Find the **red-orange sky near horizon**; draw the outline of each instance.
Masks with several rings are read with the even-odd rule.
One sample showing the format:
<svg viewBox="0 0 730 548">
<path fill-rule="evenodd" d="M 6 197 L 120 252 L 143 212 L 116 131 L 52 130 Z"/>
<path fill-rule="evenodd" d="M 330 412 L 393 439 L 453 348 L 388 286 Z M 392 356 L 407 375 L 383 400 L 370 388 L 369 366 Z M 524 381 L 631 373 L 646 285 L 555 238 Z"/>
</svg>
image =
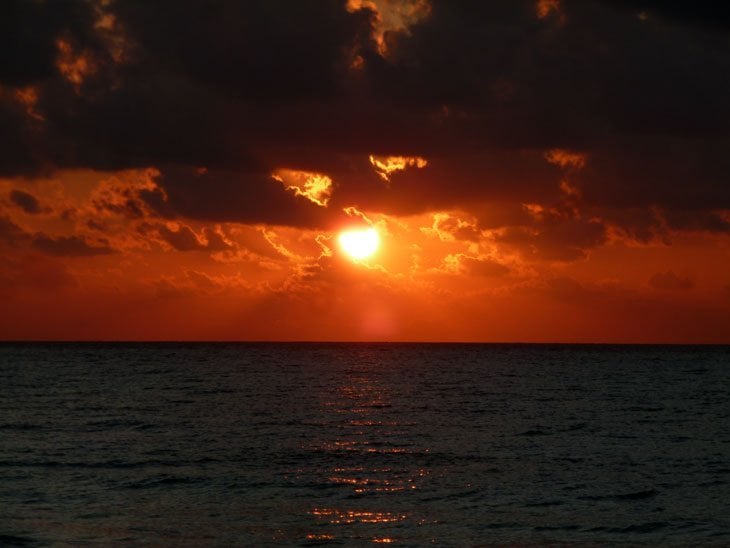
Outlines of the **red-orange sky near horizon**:
<svg viewBox="0 0 730 548">
<path fill-rule="evenodd" d="M 0 340 L 251 340 L 730 343 L 730 81 L 730 19 L 687 6 L 684 11 L 642 0 L 453 2 L 445 0 L 352 0 L 332 3 L 224 2 L 215 10 L 193 3 L 68 2 L 51 9 L 25 3 L 0 43 L 18 56 L 0 61 Z M 355 228 L 372 236 L 343 240 L 342 233 Z"/>
</svg>

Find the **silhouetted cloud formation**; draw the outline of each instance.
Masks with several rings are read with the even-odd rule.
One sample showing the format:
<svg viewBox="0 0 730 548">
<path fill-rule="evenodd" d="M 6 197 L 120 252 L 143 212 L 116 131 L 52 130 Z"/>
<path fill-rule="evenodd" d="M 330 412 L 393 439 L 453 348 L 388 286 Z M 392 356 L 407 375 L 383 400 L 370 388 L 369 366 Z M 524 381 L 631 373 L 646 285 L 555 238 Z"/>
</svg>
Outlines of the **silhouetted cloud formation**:
<svg viewBox="0 0 730 548">
<path fill-rule="evenodd" d="M 337 0 L 295 3 L 283 0 L 255 2 L 31 2 L 12 0 L 3 4 L 0 31 L 0 132 L 0 170 L 3 175 L 47 173 L 64 166 L 111 170 L 139 167 L 159 168 L 155 189 L 137 191 L 128 201 L 161 217 L 313 227 L 330 225 L 339 218 L 335 210 L 354 205 L 399 215 L 459 207 L 479 217 L 496 201 L 549 205 L 563 200 L 560 183 L 567 180 L 581 196 L 580 212 L 549 216 L 506 233 L 505 241 L 531 241 L 542 255 L 569 259 L 606 240 L 606 226 L 615 225 L 639 239 L 662 229 L 728 231 L 728 222 L 722 211 L 730 207 L 730 101 L 730 44 L 727 40 L 728 9 L 717 3 L 686 2 L 570 0 L 430 1 L 417 18 L 375 33 L 382 20 L 373 4 Z M 313 171 L 331 177 L 333 185 L 330 207 L 321 207 L 288 191 L 270 176 L 279 168 Z M 386 185 L 367 159 L 372 154 L 424 157 L 428 166 L 394 172 Z M 581 165 L 548 160 L 555 150 L 583 155 Z M 27 196 L 14 195 L 13 202 L 31 214 L 36 208 Z"/>
<path fill-rule="evenodd" d="M 28 214 L 39 214 L 42 210 L 40 204 L 36 197 L 29 193 L 19 190 L 13 190 L 10 194 L 9 198 L 12 203 L 19 207 Z"/>
<path fill-rule="evenodd" d="M 31 243 L 34 248 L 48 255 L 63 257 L 85 257 L 97 255 L 105 255 L 115 252 L 112 248 L 107 245 L 95 245 L 91 244 L 81 237 L 77 236 L 69 236 L 51 237 L 40 233 L 33 236 Z"/>
<path fill-rule="evenodd" d="M 114 249 L 109 246 L 107 242 L 101 241 L 97 243 L 89 242 L 84 236 L 50 236 L 42 232 L 32 233 L 27 232 L 7 218 L 0 217 L 0 240 L 11 247 L 23 249 L 29 246 L 34 249 L 46 255 L 60 257 L 89 257 L 114 253 Z"/>
</svg>

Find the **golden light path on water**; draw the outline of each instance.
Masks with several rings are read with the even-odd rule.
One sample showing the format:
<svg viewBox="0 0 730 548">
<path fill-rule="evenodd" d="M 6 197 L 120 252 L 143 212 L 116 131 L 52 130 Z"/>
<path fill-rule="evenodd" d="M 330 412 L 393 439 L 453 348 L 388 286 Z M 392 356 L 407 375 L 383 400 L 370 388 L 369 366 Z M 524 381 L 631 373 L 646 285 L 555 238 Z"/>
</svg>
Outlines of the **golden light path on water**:
<svg viewBox="0 0 730 548">
<path fill-rule="evenodd" d="M 363 369 L 350 371 L 339 387 L 321 401 L 323 416 L 330 417 L 327 425 L 331 436 L 311 445 L 305 444 L 304 449 L 328 454 L 343 463 L 321 471 L 321 480 L 341 492 L 342 505 L 312 506 L 308 512 L 314 519 L 314 529 L 305 536 L 311 542 L 338 541 L 352 533 L 352 527 L 365 527 L 371 535 L 361 539 L 376 544 L 388 544 L 400 541 L 393 533 L 399 529 L 399 524 L 409 522 L 420 525 L 421 519 L 402 509 L 388 508 L 389 494 L 415 492 L 429 475 L 429 470 L 413 460 L 416 455 L 429 453 L 429 449 L 406 441 L 407 431 L 411 424 L 391 416 L 393 406 L 397 405 L 391 398 L 392 387 L 371 371 Z M 372 527 L 380 526 L 380 532 Z"/>
</svg>

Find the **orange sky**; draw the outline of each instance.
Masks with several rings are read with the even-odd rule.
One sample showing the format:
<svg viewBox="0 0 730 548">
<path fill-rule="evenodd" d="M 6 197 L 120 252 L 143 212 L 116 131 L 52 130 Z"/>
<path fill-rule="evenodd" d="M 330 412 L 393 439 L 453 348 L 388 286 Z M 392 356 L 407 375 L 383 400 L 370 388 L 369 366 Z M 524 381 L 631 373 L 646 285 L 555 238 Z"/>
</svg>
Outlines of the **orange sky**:
<svg viewBox="0 0 730 548">
<path fill-rule="evenodd" d="M 501 229 L 481 229 L 472 212 L 454 210 L 430 211 L 417 215 L 388 215 L 373 211 L 361 212 L 381 235 L 381 246 L 375 255 L 357 263 L 337 245 L 336 236 L 349 222 L 320 230 L 253 224 L 162 220 L 115 211 L 111 204 L 123 203 L 127 191 L 150 184 L 149 171 L 110 172 L 66 171 L 44 180 L 4 179 L 0 184 L 5 221 L 4 235 L 16 230 L 15 240 L 4 240 L 2 264 L 2 331 L 5 339 L 406 340 L 461 341 L 655 341 L 724 342 L 730 326 L 730 238 L 689 232 L 667 234 L 664 239 L 639 244 L 615 232 L 601 245 L 556 259 L 545 257 L 539 241 L 505 242 Z M 33 192 L 39 197 L 38 213 L 27 213 L 10 199 L 12 192 Z"/>
<path fill-rule="evenodd" d="M 730 343 L 730 204 L 726 120 L 721 127 L 703 109 L 724 91 L 699 80 L 697 93 L 675 88 L 676 102 L 652 103 L 643 96 L 664 88 L 661 74 L 624 87 L 615 73 L 607 93 L 581 103 L 588 89 L 601 90 L 600 74 L 570 73 L 574 85 L 559 94 L 544 66 L 583 63 L 578 24 L 601 25 L 606 16 L 626 28 L 623 35 L 606 29 L 604 49 L 587 52 L 624 77 L 632 71 L 619 63 L 643 32 L 647 43 L 635 57 L 651 60 L 667 38 L 690 40 L 703 60 L 703 71 L 722 63 L 707 45 L 716 29 L 680 24 L 668 14 L 589 3 L 530 1 L 497 8 L 476 33 L 459 38 L 461 50 L 434 57 L 432 41 L 446 36 L 459 9 L 441 1 L 337 2 L 331 13 L 292 13 L 293 27 L 276 23 L 282 39 L 301 40 L 294 23 L 304 18 L 323 43 L 302 45 L 306 59 L 280 58 L 278 50 L 248 55 L 229 48 L 240 37 L 224 21 L 247 14 L 219 14 L 195 24 L 195 32 L 232 32 L 232 42 L 211 43 L 208 62 L 183 68 L 143 27 L 150 14 L 109 2 L 94 3 L 88 37 L 75 36 L 71 24 L 40 25 L 48 35 L 49 66 L 32 74 L 0 70 L 0 117 L 9 129 L 0 161 L 0 334 L 3 340 L 316 340 Z M 338 233 L 351 226 L 375 226 L 382 242 L 376 254 L 359 262 L 347 256 L 337 242 Z M 298 80 L 297 67 L 309 59 L 316 83 Z M 192 25 L 193 14 L 181 13 L 170 25 Z M 244 76 L 229 76 L 228 51 Z M 694 71 L 680 59 L 667 71 Z M 505 52 L 490 47 L 500 32 Z M 263 28 L 275 13 L 262 8 Z M 173 52 L 194 64 L 196 53 Z M 534 40 L 513 32 L 521 23 Z"/>
</svg>

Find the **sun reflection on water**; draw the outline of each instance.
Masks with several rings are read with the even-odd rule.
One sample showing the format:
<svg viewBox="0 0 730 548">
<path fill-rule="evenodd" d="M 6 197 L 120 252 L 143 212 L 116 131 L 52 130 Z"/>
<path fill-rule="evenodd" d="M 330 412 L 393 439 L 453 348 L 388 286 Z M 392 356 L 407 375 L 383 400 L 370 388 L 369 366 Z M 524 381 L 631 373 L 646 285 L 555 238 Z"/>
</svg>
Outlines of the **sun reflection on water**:
<svg viewBox="0 0 730 548">
<path fill-rule="evenodd" d="M 309 541 L 321 541 L 334 540 L 334 535 L 328 534 L 307 534 L 305 538 Z"/>
<path fill-rule="evenodd" d="M 403 421 L 397 407 L 398 387 L 390 386 L 385 375 L 377 369 L 377 364 L 368 364 L 360 369 L 352 370 L 342 377 L 344 382 L 338 389 L 323 394 L 321 402 L 323 435 L 310 443 L 304 443 L 302 448 L 309 451 L 328 453 L 342 464 L 314 472 L 319 483 L 342 494 L 328 494 L 328 501 L 338 500 L 342 503 L 314 505 L 309 511 L 317 528 L 328 527 L 325 534 L 333 537 L 306 537 L 310 540 L 329 541 L 355 538 L 368 542 L 383 544 L 398 542 L 394 528 L 398 523 L 411 522 L 416 525 L 424 521 L 413 509 L 418 508 L 418 500 L 414 497 L 430 473 L 424 462 L 429 452 L 422 439 L 413 439 L 411 433 L 412 422 Z"/>
<path fill-rule="evenodd" d="M 399 514 L 388 512 L 381 512 L 361 510 L 342 510 L 334 508 L 313 508 L 310 513 L 318 518 L 324 519 L 330 523 L 335 524 L 368 523 L 391 523 L 403 521 L 409 517 L 405 514 Z"/>
</svg>

